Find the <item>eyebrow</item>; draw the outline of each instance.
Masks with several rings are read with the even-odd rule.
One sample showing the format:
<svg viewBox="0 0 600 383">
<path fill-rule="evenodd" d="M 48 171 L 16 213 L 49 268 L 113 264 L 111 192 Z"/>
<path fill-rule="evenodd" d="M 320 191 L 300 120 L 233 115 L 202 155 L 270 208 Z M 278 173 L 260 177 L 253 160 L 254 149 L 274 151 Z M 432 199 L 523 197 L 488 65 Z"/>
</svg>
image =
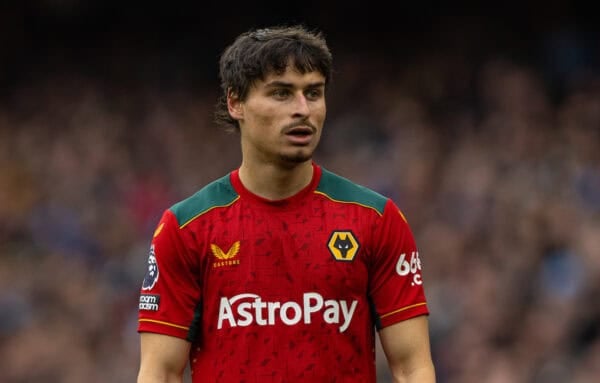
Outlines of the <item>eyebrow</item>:
<svg viewBox="0 0 600 383">
<path fill-rule="evenodd" d="M 265 88 L 294 88 L 295 86 L 294 84 L 287 82 L 276 80 L 273 81 L 265 84 Z M 323 87 L 325 86 L 325 82 L 321 81 L 317 82 L 316 82 L 308 84 L 305 88 L 316 88 Z"/>
</svg>

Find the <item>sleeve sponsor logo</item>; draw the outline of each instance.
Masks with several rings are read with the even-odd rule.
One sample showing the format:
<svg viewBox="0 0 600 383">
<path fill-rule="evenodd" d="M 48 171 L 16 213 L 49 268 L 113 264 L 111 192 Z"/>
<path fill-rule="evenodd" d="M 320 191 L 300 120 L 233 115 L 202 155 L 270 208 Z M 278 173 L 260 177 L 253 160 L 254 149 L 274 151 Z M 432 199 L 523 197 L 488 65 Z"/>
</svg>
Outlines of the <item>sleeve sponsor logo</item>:
<svg viewBox="0 0 600 383">
<path fill-rule="evenodd" d="M 150 249 L 148 259 L 148 268 L 142 284 L 142 290 L 151 290 L 155 285 L 158 279 L 159 275 L 159 271 L 157 261 L 155 255 L 155 248 L 153 243 Z"/>
<path fill-rule="evenodd" d="M 240 249 L 240 241 L 235 241 L 237 242 L 233 243 L 227 252 L 224 252 L 219 246 L 215 244 L 211 244 L 211 250 L 213 254 L 218 261 L 213 263 L 213 267 L 218 267 L 236 265 L 240 263 L 239 259 L 235 259 Z"/>
<path fill-rule="evenodd" d="M 258 295 L 250 293 L 239 294 L 232 297 L 221 297 L 220 302 L 217 328 L 221 329 L 226 326 L 232 327 L 259 326 L 272 326 L 280 324 L 291 326 L 297 325 L 301 323 L 310 324 L 320 317 L 326 324 L 337 325 L 340 333 L 346 331 L 350 324 L 358 304 L 357 300 L 350 301 L 342 300 L 326 299 L 318 293 L 314 292 L 303 293 L 302 302 L 288 301 L 283 302 L 277 301 L 265 301 Z"/>
<path fill-rule="evenodd" d="M 420 285 L 422 284 L 421 271 L 421 262 L 418 251 L 412 251 L 408 257 L 406 253 L 401 254 L 396 265 L 396 271 L 398 275 L 403 276 L 412 276 L 411 286 Z"/>
<path fill-rule="evenodd" d="M 160 295 L 156 294 L 142 294 L 140 295 L 139 304 L 139 310 L 155 311 L 159 311 L 160 299 Z"/>
<path fill-rule="evenodd" d="M 356 255 L 358 251 L 360 246 L 358 242 L 351 231 L 334 231 L 331 235 L 327 245 L 329 250 L 335 259 L 339 261 L 352 261 Z"/>
</svg>

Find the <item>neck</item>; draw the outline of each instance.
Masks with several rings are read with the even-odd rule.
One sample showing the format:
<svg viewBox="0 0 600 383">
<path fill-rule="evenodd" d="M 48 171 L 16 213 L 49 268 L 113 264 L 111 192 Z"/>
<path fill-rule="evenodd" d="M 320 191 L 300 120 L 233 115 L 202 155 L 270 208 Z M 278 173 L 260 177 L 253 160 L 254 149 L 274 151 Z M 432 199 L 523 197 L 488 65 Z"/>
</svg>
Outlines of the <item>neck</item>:
<svg viewBox="0 0 600 383">
<path fill-rule="evenodd" d="M 243 161 L 239 169 L 239 178 L 245 188 L 254 194 L 269 200 L 278 200 L 287 198 L 293 196 L 304 188 L 311 182 L 313 175 L 312 161 L 306 161 L 293 166 L 289 168 L 284 168 L 275 164 L 262 164 L 259 166 L 252 166 L 249 162 Z"/>
</svg>

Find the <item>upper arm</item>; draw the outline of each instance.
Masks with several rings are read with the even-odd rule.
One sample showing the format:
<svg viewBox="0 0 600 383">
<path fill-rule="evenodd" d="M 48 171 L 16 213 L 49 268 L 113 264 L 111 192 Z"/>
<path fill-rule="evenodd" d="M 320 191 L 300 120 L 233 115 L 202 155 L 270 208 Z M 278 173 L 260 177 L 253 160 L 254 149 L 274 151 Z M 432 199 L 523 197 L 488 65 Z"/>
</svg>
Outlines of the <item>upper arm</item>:
<svg viewBox="0 0 600 383">
<path fill-rule="evenodd" d="M 425 314 L 405 320 L 384 328 L 379 333 L 380 340 L 395 382 L 410 382 L 431 383 L 435 382 L 435 374 L 431 356 L 428 325 L 428 318 Z"/>
<path fill-rule="evenodd" d="M 166 335 L 144 332 L 140 334 L 141 344 L 141 356 L 140 367 L 138 377 L 138 383 L 181 383 L 183 378 L 183 373 L 187 364 L 190 350 L 190 343 L 183 339 Z"/>
<path fill-rule="evenodd" d="M 369 255 L 369 294 L 375 313 L 375 322 L 378 329 L 384 328 L 413 317 L 428 314 L 427 304 L 423 284 L 420 256 L 411 229 L 400 210 L 392 201 L 388 200 L 382 217 L 376 223 Z"/>
</svg>

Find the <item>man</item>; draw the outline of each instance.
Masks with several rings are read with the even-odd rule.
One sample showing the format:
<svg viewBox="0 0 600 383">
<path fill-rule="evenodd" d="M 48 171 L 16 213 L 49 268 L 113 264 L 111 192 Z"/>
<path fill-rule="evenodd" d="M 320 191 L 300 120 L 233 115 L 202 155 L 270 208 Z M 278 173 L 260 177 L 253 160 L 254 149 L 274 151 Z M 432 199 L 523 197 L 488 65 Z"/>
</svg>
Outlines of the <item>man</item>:
<svg viewBox="0 0 600 383">
<path fill-rule="evenodd" d="M 421 276 L 421 264 L 411 231 L 401 212 L 391 200 L 324 169 L 313 162 L 312 156 L 320 138 L 326 114 L 325 89 L 331 77 L 332 56 L 322 35 L 297 26 L 255 30 L 242 34 L 222 54 L 220 64 L 223 98 L 217 108 L 218 121 L 240 131 L 242 162 L 240 168 L 202 188 L 199 192 L 165 211 L 152 238 L 147 274 L 142 284 L 138 327 L 141 334 L 141 360 L 138 383 L 182 382 L 185 367 L 190 363 L 193 382 L 362 382 L 375 382 L 375 327 L 378 331 L 395 382 L 435 382 L 428 335 L 427 309 Z"/>
</svg>

